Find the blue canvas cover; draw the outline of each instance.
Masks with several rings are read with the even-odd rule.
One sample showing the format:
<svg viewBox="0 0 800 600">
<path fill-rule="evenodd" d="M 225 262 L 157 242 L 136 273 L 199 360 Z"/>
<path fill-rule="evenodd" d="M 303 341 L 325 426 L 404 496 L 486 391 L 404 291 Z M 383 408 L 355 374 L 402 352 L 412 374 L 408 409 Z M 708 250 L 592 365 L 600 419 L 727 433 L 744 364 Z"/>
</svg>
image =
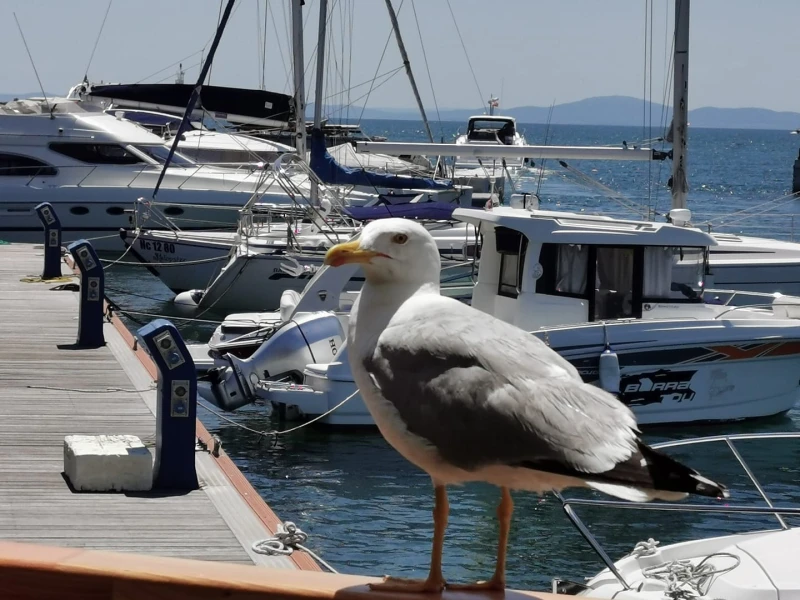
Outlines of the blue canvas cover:
<svg viewBox="0 0 800 600">
<path fill-rule="evenodd" d="M 429 220 L 450 220 L 454 211 L 458 207 L 458 203 L 431 202 L 395 204 L 383 204 L 372 206 L 348 207 L 342 210 L 352 218 L 360 221 L 396 217 Z"/>
<path fill-rule="evenodd" d="M 328 152 L 322 131 L 314 129 L 311 138 L 310 167 L 323 183 L 335 185 L 346 185 L 390 188 L 395 189 L 401 188 L 424 189 L 451 189 L 453 186 L 452 182 L 437 181 L 429 178 L 377 173 L 355 168 L 344 167 L 338 164 Z"/>
</svg>

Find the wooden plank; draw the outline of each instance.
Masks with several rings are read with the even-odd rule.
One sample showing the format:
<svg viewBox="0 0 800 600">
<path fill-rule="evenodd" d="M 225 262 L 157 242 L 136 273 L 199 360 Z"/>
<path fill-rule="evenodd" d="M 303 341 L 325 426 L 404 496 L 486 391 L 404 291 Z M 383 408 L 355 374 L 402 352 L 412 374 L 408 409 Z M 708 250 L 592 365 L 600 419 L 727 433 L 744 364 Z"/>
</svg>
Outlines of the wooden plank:
<svg viewBox="0 0 800 600">
<path fill-rule="evenodd" d="M 78 301 L 76 293 L 50 290 L 55 284 L 22 282 L 23 277 L 41 272 L 41 252 L 28 245 L 0 246 L 0 376 L 0 512 L 0 539 L 152 554 L 251 564 L 255 561 L 286 569 L 298 568 L 297 562 L 284 557 L 260 559 L 249 550 L 253 541 L 270 536 L 272 531 L 260 519 L 220 467 L 206 452 L 198 453 L 201 490 L 177 494 L 74 493 L 62 475 L 64 436 L 74 434 L 126 433 L 137 435 L 148 445 L 153 443 L 155 433 L 153 367 L 141 364 L 130 346 L 131 336 L 114 322 L 103 325 L 107 345 L 99 349 L 70 349 L 76 338 Z M 3 598 L 10 597 L 3 578 Z M 147 358 L 139 348 L 138 357 Z"/>
</svg>

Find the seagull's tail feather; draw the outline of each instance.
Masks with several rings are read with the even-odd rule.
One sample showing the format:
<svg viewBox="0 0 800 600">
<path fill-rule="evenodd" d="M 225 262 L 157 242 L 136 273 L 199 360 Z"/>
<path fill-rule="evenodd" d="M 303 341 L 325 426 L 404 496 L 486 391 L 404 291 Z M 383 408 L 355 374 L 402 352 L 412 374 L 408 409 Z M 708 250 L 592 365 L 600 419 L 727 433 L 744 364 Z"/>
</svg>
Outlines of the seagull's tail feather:
<svg viewBox="0 0 800 600">
<path fill-rule="evenodd" d="M 716 498 L 728 498 L 729 493 L 726 487 L 709 479 L 667 455 L 649 447 L 641 441 L 637 441 L 638 451 L 628 460 L 619 464 L 612 470 L 603 474 L 602 480 L 586 481 L 592 488 L 624 499 L 641 502 L 658 498 L 664 500 L 679 500 L 689 494 L 694 494 Z"/>
</svg>

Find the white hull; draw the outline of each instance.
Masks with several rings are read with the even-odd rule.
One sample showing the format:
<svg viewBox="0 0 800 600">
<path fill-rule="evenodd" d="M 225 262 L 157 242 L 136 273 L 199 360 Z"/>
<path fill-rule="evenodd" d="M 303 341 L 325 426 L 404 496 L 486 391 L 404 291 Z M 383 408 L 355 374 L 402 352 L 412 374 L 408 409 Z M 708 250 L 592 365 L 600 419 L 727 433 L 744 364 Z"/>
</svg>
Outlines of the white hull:
<svg viewBox="0 0 800 600">
<path fill-rule="evenodd" d="M 713 277 L 714 287 L 719 288 L 764 292 L 778 292 L 790 295 L 800 295 L 800 243 L 745 236 L 715 234 L 718 245 L 710 248 L 710 267 Z"/>
<path fill-rule="evenodd" d="M 235 257 L 204 292 L 196 306 L 188 305 L 189 309 L 213 310 L 222 312 L 243 311 L 261 311 L 272 310 L 278 307 L 283 292 L 287 290 L 302 292 L 317 269 L 323 265 L 324 253 L 316 255 L 292 255 L 265 253 L 251 253 Z M 293 264 L 292 258 L 303 267 L 311 267 L 307 272 L 295 277 L 282 270 L 282 265 Z M 363 283 L 363 275 L 356 276 L 345 286 L 344 290 L 358 290 Z M 177 306 L 186 294 L 176 297 Z"/>
<path fill-rule="evenodd" d="M 236 235 L 234 231 L 202 232 L 135 230 L 127 230 L 122 234 L 126 246 L 132 246 L 129 254 L 143 263 L 173 291 L 177 294 L 188 290 L 205 289 L 219 276 L 236 241 Z M 463 259 L 465 245 L 475 243 L 474 228 L 461 224 L 454 225 L 443 223 L 429 226 L 437 240 L 444 258 Z M 252 296 L 250 291 L 242 301 L 231 299 L 229 309 L 238 311 L 261 310 L 265 305 L 261 304 L 262 299 L 250 300 Z M 251 256 L 256 256 L 259 252 L 245 252 L 237 260 L 246 261 Z M 238 291 L 238 289 L 231 289 L 227 292 L 232 295 Z M 276 232 L 283 233 L 281 227 L 276 227 Z M 252 286 L 242 283 L 248 291 Z M 243 271 L 239 279 L 246 278 Z M 304 288 L 288 287 L 300 291 Z M 279 262 L 287 262 L 284 256 Z M 263 276 L 263 271 L 259 268 L 258 273 Z M 182 264 L 202 262 L 198 264 Z M 247 277 L 255 276 L 249 273 Z"/>
<path fill-rule="evenodd" d="M 23 188 L 11 191 L 7 188 L 0 188 L 0 239 L 13 242 L 30 243 L 42 243 L 44 234 L 42 226 L 33 208 L 42 202 L 51 202 L 61 222 L 63 245 L 82 238 L 90 239 L 97 251 L 124 251 L 124 246 L 119 234 L 120 229 L 131 227 L 131 212 L 138 197 L 149 198 L 153 189 L 126 189 L 62 187 L 50 190 Z M 159 206 L 180 227 L 189 230 L 235 227 L 238 217 L 238 211 L 251 197 L 250 193 L 229 192 L 210 190 L 161 189 L 158 195 Z M 292 202 L 284 193 L 266 195 L 263 201 L 278 204 L 288 204 Z M 160 219 L 153 218 L 144 223 L 149 229 L 165 229 Z"/>
<path fill-rule="evenodd" d="M 631 408 L 641 425 L 723 422 L 765 417 L 784 413 L 792 408 L 800 395 L 800 321 L 755 319 L 698 321 L 644 320 L 608 322 L 606 326 L 611 347 L 619 357 L 621 375 L 619 399 Z M 327 412 L 356 390 L 344 356 L 336 356 L 335 376 L 329 377 L 329 364 L 306 365 L 303 385 L 289 388 L 277 386 L 261 392 L 261 397 L 272 402 L 296 406 L 300 415 L 310 418 Z M 605 348 L 604 324 L 594 323 L 550 328 L 533 332 L 576 366 L 586 382 L 598 383 L 598 358 Z M 323 420 L 327 424 L 364 425 L 373 421 L 357 394 L 352 400 Z"/>
</svg>

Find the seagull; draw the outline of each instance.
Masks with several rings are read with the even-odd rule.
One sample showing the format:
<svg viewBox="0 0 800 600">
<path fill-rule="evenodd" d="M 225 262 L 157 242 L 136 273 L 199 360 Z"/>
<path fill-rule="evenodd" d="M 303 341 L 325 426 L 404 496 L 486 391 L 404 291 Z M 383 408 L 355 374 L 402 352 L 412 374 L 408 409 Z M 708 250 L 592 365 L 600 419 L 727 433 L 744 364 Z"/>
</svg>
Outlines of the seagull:
<svg viewBox="0 0 800 600">
<path fill-rule="evenodd" d="M 406 459 L 429 474 L 434 485 L 434 532 L 429 575 L 424 581 L 389 577 L 371 586 L 377 590 L 433 593 L 448 589 L 505 590 L 506 553 L 513 508 L 511 489 L 542 494 L 580 485 L 631 501 L 680 500 L 690 493 L 717 498 L 728 497 L 727 489 L 643 443 L 632 411 L 615 397 L 594 385 L 583 383 L 575 367 L 533 335 L 456 300 L 440 295 L 440 256 L 435 241 L 424 227 L 411 220 L 392 218 L 369 222 L 358 239 L 330 248 L 324 264 L 335 267 L 354 262 L 363 268 L 366 280 L 351 312 L 346 343 L 352 374 L 367 407 L 384 438 Z M 498 552 L 495 572 L 490 579 L 471 584 L 447 584 L 442 573 L 443 544 L 449 509 L 446 487 L 476 481 L 488 482 L 500 487 Z"/>
</svg>

